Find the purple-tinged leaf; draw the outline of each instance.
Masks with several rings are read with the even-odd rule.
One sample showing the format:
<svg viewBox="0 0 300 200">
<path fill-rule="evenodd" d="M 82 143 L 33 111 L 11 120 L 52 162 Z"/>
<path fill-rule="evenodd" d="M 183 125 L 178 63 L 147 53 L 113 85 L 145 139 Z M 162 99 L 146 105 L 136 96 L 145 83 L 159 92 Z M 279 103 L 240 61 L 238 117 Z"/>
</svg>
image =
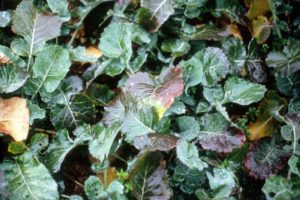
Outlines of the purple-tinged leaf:
<svg viewBox="0 0 300 200">
<path fill-rule="evenodd" d="M 257 179 L 263 180 L 270 176 L 271 175 L 275 174 L 283 168 L 287 162 L 287 161 L 289 157 L 289 153 L 284 150 L 283 150 L 268 139 L 264 139 L 266 140 L 261 140 L 253 143 L 250 145 L 248 153 L 246 155 L 244 163 L 245 167 L 249 170 L 249 175 Z"/>
<path fill-rule="evenodd" d="M 173 67 L 165 70 L 157 77 L 151 75 L 151 74 L 144 72 L 139 72 L 134 75 L 129 77 L 129 78 L 125 84 L 125 90 L 130 94 L 138 99 L 157 107 L 162 111 L 161 116 L 166 109 L 170 107 L 174 100 L 174 98 L 181 95 L 184 87 L 182 76 L 182 71 L 181 67 Z"/>
</svg>

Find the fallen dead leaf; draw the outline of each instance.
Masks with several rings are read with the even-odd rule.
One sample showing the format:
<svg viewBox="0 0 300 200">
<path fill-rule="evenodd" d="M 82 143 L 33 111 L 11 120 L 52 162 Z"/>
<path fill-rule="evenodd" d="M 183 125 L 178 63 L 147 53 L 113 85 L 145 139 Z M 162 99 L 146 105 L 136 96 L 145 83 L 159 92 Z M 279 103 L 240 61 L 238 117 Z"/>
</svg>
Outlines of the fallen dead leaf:
<svg viewBox="0 0 300 200">
<path fill-rule="evenodd" d="M 0 52 L 0 64 L 8 64 L 13 63 L 11 61 L 4 53 Z"/>
<path fill-rule="evenodd" d="M 107 167 L 106 174 L 106 184 L 108 185 L 112 182 L 117 178 L 117 171 L 115 167 L 109 167 L 108 169 Z M 104 173 L 97 173 L 97 175 L 101 180 L 102 184 L 103 183 L 105 182 Z"/>
<path fill-rule="evenodd" d="M 86 50 L 86 54 L 89 56 L 97 58 L 97 59 L 101 57 L 102 55 L 102 53 L 97 47 L 93 46 L 89 46 Z"/>
<path fill-rule="evenodd" d="M 28 135 L 29 129 L 29 110 L 27 106 L 26 100 L 18 97 L 13 97 L 9 99 L 0 99 L 0 132 L 7 134 L 11 136 L 12 136 L 15 141 L 21 141 L 26 139 Z"/>
</svg>

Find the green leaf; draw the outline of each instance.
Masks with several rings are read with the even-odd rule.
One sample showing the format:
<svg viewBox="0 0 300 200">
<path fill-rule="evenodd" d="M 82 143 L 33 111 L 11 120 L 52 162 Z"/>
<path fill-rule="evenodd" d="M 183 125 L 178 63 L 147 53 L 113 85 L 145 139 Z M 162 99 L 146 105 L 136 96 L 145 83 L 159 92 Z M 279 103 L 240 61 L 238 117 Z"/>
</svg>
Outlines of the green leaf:
<svg viewBox="0 0 300 200">
<path fill-rule="evenodd" d="M 11 142 L 10 144 L 9 142 L 8 151 L 9 152 L 13 154 L 20 154 L 24 153 L 27 149 L 25 143 L 23 142 Z"/>
<path fill-rule="evenodd" d="M 143 151 L 141 150 L 148 151 L 169 151 L 176 147 L 178 139 L 178 138 L 170 134 L 157 134 L 153 133 L 151 134 L 139 136 L 134 138 L 133 144 L 138 150 Z"/>
<path fill-rule="evenodd" d="M 87 123 L 92 121 L 94 117 L 95 113 L 95 108 L 88 96 L 81 94 L 77 94 L 79 95 L 75 95 L 71 101 L 65 100 L 67 102 L 63 105 L 61 104 L 57 104 L 51 107 L 51 121 L 57 129 L 64 128 L 72 129 L 84 123 Z"/>
<path fill-rule="evenodd" d="M 0 67 L 0 93 L 9 93 L 13 92 L 17 90 L 24 85 L 28 78 L 29 78 L 29 73 L 28 75 L 27 71 L 22 68 L 17 67 L 13 65 L 6 65 Z"/>
<path fill-rule="evenodd" d="M 9 25 L 10 22 L 12 18 L 12 12 L 10 11 L 0 11 L 0 27 L 3 28 Z"/>
<path fill-rule="evenodd" d="M 183 102 L 180 101 L 175 99 L 175 101 L 173 103 L 167 110 L 164 114 L 164 118 L 165 117 L 173 115 L 177 115 L 184 114 L 186 112 L 186 108 Z"/>
<path fill-rule="evenodd" d="M 190 46 L 188 42 L 184 40 L 178 39 L 168 39 L 164 41 L 163 42 L 161 46 L 162 51 L 170 53 L 172 57 L 179 57 L 184 55 L 187 54 L 190 49 Z"/>
<path fill-rule="evenodd" d="M 0 45 L 0 54 L 4 55 L 6 57 L 10 59 L 8 60 L 19 67 L 24 67 L 25 65 L 24 61 L 21 59 L 11 51 L 12 50 L 8 48 L 8 47 Z"/>
<path fill-rule="evenodd" d="M 181 116 L 177 118 L 176 119 L 176 123 L 179 129 L 179 134 L 187 140 L 190 141 L 196 138 L 198 135 L 200 131 L 200 127 L 198 122 L 193 117 L 189 116 Z"/>
<path fill-rule="evenodd" d="M 64 105 L 68 104 L 68 103 L 73 96 L 77 94 L 83 90 L 83 81 L 77 76 L 69 76 L 69 77 L 62 80 L 56 90 L 50 93 L 45 92 L 43 91 L 40 93 L 43 101 L 47 103 L 50 105 L 59 104 Z"/>
<path fill-rule="evenodd" d="M 229 62 L 226 57 L 222 50 L 218 48 L 209 47 L 202 50 L 197 53 L 190 59 L 186 61 L 182 61 L 179 65 L 183 67 L 184 70 L 183 77 L 186 87 L 186 92 L 189 87 L 197 85 L 200 83 L 204 86 L 210 87 L 215 85 L 229 73 Z"/>
<path fill-rule="evenodd" d="M 276 73 L 279 74 L 287 75 L 289 76 L 300 69 L 300 51 L 299 44 L 300 46 L 300 41 L 296 40 L 291 40 L 288 45 L 284 47 L 284 49 L 280 52 L 270 52 L 267 56 L 266 60 L 266 64 L 270 67 L 275 68 Z"/>
<path fill-rule="evenodd" d="M 92 132 L 95 132 L 94 139 L 89 142 L 89 151 L 93 157 L 97 159 L 101 162 L 108 158 L 112 145 L 119 131 L 120 125 L 118 124 L 114 124 L 109 127 L 104 127 L 102 123 L 98 123 L 98 124 L 94 126 Z"/>
<path fill-rule="evenodd" d="M 231 65 L 232 72 L 235 74 L 239 73 L 242 69 L 246 60 L 246 50 L 243 43 L 240 39 L 232 38 L 228 38 L 222 43 L 222 47 L 224 52 L 226 55 Z"/>
<path fill-rule="evenodd" d="M 45 154 L 43 154 L 46 147 L 48 146 L 49 142 L 48 135 L 40 133 L 36 134 L 34 134 L 30 139 L 30 141 L 27 146 L 33 154 L 39 158 L 41 154 L 42 156 Z"/>
<path fill-rule="evenodd" d="M 6 188 L 10 195 L 6 198 L 10 200 L 21 199 L 35 200 L 39 199 L 56 200 L 59 198 L 58 192 L 58 188 L 57 184 L 51 176 L 46 167 L 38 161 L 29 153 L 24 154 L 13 159 L 8 159 L 4 160 L 4 162 L 0 164 L 0 171 L 3 171 L 5 175 L 5 180 L 7 183 Z"/>
<path fill-rule="evenodd" d="M 30 101 L 28 101 L 28 106 L 30 113 L 29 123 L 31 126 L 34 122 L 34 120 L 39 119 L 44 119 L 46 117 L 46 113 L 45 109 L 39 107 L 39 105 L 35 104 Z"/>
<path fill-rule="evenodd" d="M 75 48 L 70 48 L 69 51 L 70 55 L 70 59 L 73 61 L 80 62 L 94 62 L 98 59 L 92 56 L 87 55 L 86 48 L 82 46 L 79 46 Z"/>
<path fill-rule="evenodd" d="M 115 180 L 109 184 L 110 185 L 106 188 L 105 189 L 99 178 L 95 176 L 91 176 L 85 181 L 84 190 L 89 200 L 103 200 L 107 199 L 112 200 L 125 200 L 127 199 L 125 195 L 124 194 L 124 186 L 120 182 Z"/>
<path fill-rule="evenodd" d="M 213 87 L 209 88 L 210 87 L 204 87 L 203 91 L 203 95 L 206 100 L 211 104 L 213 104 L 217 102 L 222 102 L 222 101 L 224 98 L 224 93 L 222 88 L 221 85 L 218 84 Z"/>
<path fill-rule="evenodd" d="M 299 178 L 300 177 L 299 162 L 299 157 L 295 156 L 291 156 L 289 159 L 288 164 L 292 173 L 296 174 Z"/>
<path fill-rule="evenodd" d="M 298 72 L 299 73 L 294 73 L 289 76 L 287 75 L 280 75 L 276 77 L 276 85 L 279 91 L 283 94 L 287 96 L 292 96 L 299 95 L 300 93 L 300 73 Z"/>
<path fill-rule="evenodd" d="M 136 199 L 169 199 L 171 194 L 168 187 L 168 178 L 167 171 L 164 165 L 161 164 L 162 156 L 159 152 L 154 152 L 152 153 L 145 153 L 138 156 L 133 165 L 129 170 L 129 179 L 131 180 L 133 188 L 133 194 Z"/>
<path fill-rule="evenodd" d="M 64 49 L 60 46 L 55 45 L 51 45 L 44 49 L 38 54 L 33 67 L 33 72 L 35 77 L 29 80 L 25 86 L 25 93 L 34 96 L 36 96 L 38 92 L 42 91 L 47 92 L 53 92 L 58 86 L 61 81 L 66 75 L 69 70 L 71 63 L 69 59 L 69 53 Z"/>
<path fill-rule="evenodd" d="M 244 13 L 244 9 L 242 5 L 236 0 L 228 0 L 224 1 L 220 0 L 215 0 L 216 6 L 215 10 L 212 13 L 213 15 L 217 17 L 221 17 L 223 13 L 226 17 L 227 17 L 232 21 L 242 24 L 244 24 L 242 17 L 240 15 Z"/>
<path fill-rule="evenodd" d="M 285 116 L 285 120 L 284 120 L 289 127 L 289 140 L 293 142 L 292 143 L 291 145 L 287 145 L 286 148 L 288 149 L 294 154 L 299 156 L 300 154 L 300 146 L 299 142 L 300 136 L 300 112 L 295 112 L 297 113 L 289 113 Z"/>
<path fill-rule="evenodd" d="M 68 9 L 68 1 L 66 0 L 47 0 L 47 2 L 52 12 L 55 13 L 59 14 L 60 18 L 62 21 L 66 21 L 70 20 L 70 13 Z"/>
<path fill-rule="evenodd" d="M 21 35 L 25 39 L 28 44 L 28 50 L 27 48 L 29 60 L 28 62 L 27 69 L 29 69 L 31 58 L 35 48 L 49 40 L 54 38 L 60 35 L 60 30 L 62 23 L 58 16 L 45 15 L 38 13 L 37 9 L 34 6 L 32 0 L 23 0 L 17 7 L 13 18 L 13 22 L 12 29 L 16 34 Z"/>
<path fill-rule="evenodd" d="M 198 133 L 198 139 L 203 149 L 226 153 L 232 152 L 233 149 L 241 147 L 246 140 L 245 135 L 239 130 L 233 129 L 229 129 L 229 122 L 219 113 L 213 113 L 211 114 L 205 114 L 200 120 L 200 124 L 202 128 Z"/>
<path fill-rule="evenodd" d="M 172 176 L 170 181 L 172 186 L 179 187 L 183 192 L 191 194 L 193 193 L 204 184 L 205 180 L 206 180 L 205 171 L 200 171 L 196 169 L 190 169 L 185 165 L 179 161 L 177 161 L 176 164 L 177 164 L 175 168 L 174 173 Z"/>
<path fill-rule="evenodd" d="M 213 170 L 213 174 L 209 172 L 206 172 L 210 187 L 213 191 L 212 190 L 213 199 L 226 199 L 230 197 L 234 190 L 236 186 L 237 188 L 236 178 L 233 172 L 230 170 L 223 168 L 214 168 Z"/>
<path fill-rule="evenodd" d="M 79 145 L 80 145 L 89 140 L 90 140 L 91 136 L 86 133 L 84 134 L 78 134 L 84 132 L 84 129 L 80 126 L 77 130 L 77 137 L 74 139 L 70 138 L 69 134 L 67 130 L 61 130 L 57 132 L 48 148 L 46 152 L 45 165 L 54 173 L 58 172 L 59 171 L 64 160 L 68 153 L 72 150 Z M 75 132 L 76 134 L 76 129 Z"/>
<path fill-rule="evenodd" d="M 137 17 L 138 22 L 148 30 L 152 32 L 156 32 L 161 26 L 174 12 L 174 11 L 171 0 L 162 0 L 164 1 L 158 0 L 142 0 L 141 3 L 142 10 L 137 11 L 139 12 L 139 13 Z"/>
<path fill-rule="evenodd" d="M 177 158 L 184 164 L 191 169 L 196 169 L 200 171 L 201 171 L 205 168 L 208 167 L 207 163 L 203 162 L 199 157 L 199 153 L 197 148 L 194 143 L 189 143 L 187 140 L 183 139 L 182 138 L 179 142 L 179 145 L 178 143 L 176 151 L 177 153 Z"/>
<path fill-rule="evenodd" d="M 252 103 L 260 101 L 264 96 L 264 95 L 267 90 L 264 86 L 259 84 L 253 83 L 243 79 L 236 77 L 230 77 L 226 82 L 224 88 L 225 94 L 225 98 L 227 102 L 231 102 L 236 103 L 242 105 L 248 105 Z"/>
<path fill-rule="evenodd" d="M 267 200 L 286 200 L 295 199 L 299 198 L 300 194 L 300 191 L 297 189 L 293 189 L 293 186 L 289 180 L 283 177 L 275 175 L 276 176 L 272 176 L 267 179 L 262 189 L 263 193 L 264 193 Z"/>
<path fill-rule="evenodd" d="M 116 73 L 111 73 L 109 74 L 115 75 L 121 73 L 121 71 L 126 67 L 130 68 L 129 67 L 129 61 L 132 55 L 131 33 L 131 24 L 127 23 L 112 23 L 107 27 L 106 27 L 101 35 L 99 47 L 103 53 L 103 55 L 107 57 L 112 59 L 119 60 L 118 65 L 123 65 L 125 66 L 121 70 Z M 112 64 L 111 62 L 110 65 Z"/>
</svg>

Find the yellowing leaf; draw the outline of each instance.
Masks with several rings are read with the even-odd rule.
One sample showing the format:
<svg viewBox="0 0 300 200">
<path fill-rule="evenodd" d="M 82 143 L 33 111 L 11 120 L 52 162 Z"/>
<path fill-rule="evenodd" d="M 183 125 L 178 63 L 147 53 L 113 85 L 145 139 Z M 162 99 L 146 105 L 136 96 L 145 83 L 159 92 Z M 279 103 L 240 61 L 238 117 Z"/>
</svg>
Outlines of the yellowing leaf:
<svg viewBox="0 0 300 200">
<path fill-rule="evenodd" d="M 112 182 L 117 178 L 117 171 L 115 167 L 109 167 L 106 171 L 106 184 L 108 185 Z M 97 175 L 101 180 L 102 183 L 105 183 L 105 178 L 103 177 L 105 177 L 104 173 L 98 173 Z"/>
<path fill-rule="evenodd" d="M 90 46 L 86 49 L 86 53 L 87 55 L 98 59 L 99 58 L 102 56 L 102 52 L 96 47 L 94 46 Z"/>
<path fill-rule="evenodd" d="M 11 136 L 12 136 L 15 141 L 21 141 L 26 139 L 28 135 L 29 127 L 29 110 L 27 106 L 26 100 L 18 97 L 12 97 L 14 98 L 6 99 L 0 99 L 0 132 L 2 132 Z"/>
<path fill-rule="evenodd" d="M 259 107 L 259 111 L 260 111 L 258 116 L 256 122 L 252 123 L 249 124 L 249 140 L 251 141 L 255 141 L 260 139 L 261 138 L 265 137 L 270 136 L 275 132 L 277 131 L 280 125 L 280 124 L 276 119 L 281 117 L 279 115 L 285 112 L 287 105 L 286 101 L 284 98 L 280 98 L 274 91 L 269 91 L 265 96 Z"/>
<path fill-rule="evenodd" d="M 0 52 L 0 64 L 6 64 L 13 63 L 11 61 L 4 53 Z"/>
<path fill-rule="evenodd" d="M 251 0 L 246 2 L 249 6 L 250 7 L 246 16 L 251 20 L 256 18 L 257 17 L 261 15 L 263 15 L 267 12 L 272 10 L 271 9 L 268 0 Z"/>
<path fill-rule="evenodd" d="M 252 23 L 252 36 L 256 38 L 258 43 L 260 44 L 263 43 L 269 38 L 271 31 L 272 26 L 268 20 L 265 16 L 258 16 L 257 19 L 253 20 Z"/>
<path fill-rule="evenodd" d="M 226 29 L 229 33 L 229 34 L 234 36 L 234 37 L 239 39 L 242 40 L 243 40 L 242 36 L 236 24 L 229 24 L 226 28 Z"/>
</svg>

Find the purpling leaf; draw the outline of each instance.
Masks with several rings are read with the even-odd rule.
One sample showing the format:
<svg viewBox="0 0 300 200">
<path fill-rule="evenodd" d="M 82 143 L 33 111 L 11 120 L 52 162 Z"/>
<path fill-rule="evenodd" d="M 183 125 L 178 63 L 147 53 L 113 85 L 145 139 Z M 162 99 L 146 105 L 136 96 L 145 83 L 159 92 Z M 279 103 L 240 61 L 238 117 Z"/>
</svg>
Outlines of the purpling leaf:
<svg viewBox="0 0 300 200">
<path fill-rule="evenodd" d="M 264 139 L 250 144 L 249 150 L 245 158 L 244 164 L 247 169 L 248 169 L 249 173 L 249 175 L 257 179 L 263 180 L 270 176 L 271 175 L 275 174 L 283 168 L 287 162 L 289 155 L 286 151 L 281 149 L 278 145 L 274 144 L 274 142 L 267 139 Z"/>
<path fill-rule="evenodd" d="M 202 50 L 197 53 L 189 60 L 180 62 L 180 66 L 182 66 L 184 71 L 183 76 L 185 82 L 186 88 L 186 92 L 189 87 L 194 86 L 200 83 L 204 86 L 209 86 L 209 87 L 213 86 L 222 79 L 226 77 L 229 72 L 229 62 L 226 57 L 222 50 L 218 48 L 209 47 Z"/>
<path fill-rule="evenodd" d="M 267 90 L 264 86 L 259 84 L 253 83 L 243 79 L 236 77 L 230 77 L 225 83 L 224 89 L 225 93 L 225 98 L 227 102 L 231 102 L 236 103 L 242 105 L 248 105 L 252 103 L 260 101 L 264 96 L 264 95 Z"/>
<path fill-rule="evenodd" d="M 0 67 L 0 93 L 10 93 L 15 91 L 24 85 L 28 78 L 29 78 L 29 74 L 22 68 L 17 67 L 13 65 L 6 65 Z"/>
<path fill-rule="evenodd" d="M 5 175 L 5 181 L 7 182 L 8 200 L 21 199 L 25 199 L 34 200 L 39 199 L 52 200 L 56 200 L 59 198 L 58 189 L 58 185 L 51 176 L 49 172 L 45 166 L 37 160 L 31 154 L 27 152 L 13 160 L 9 159 L 4 160 L 4 162 L 0 164 L 0 171 L 3 171 Z"/>
<path fill-rule="evenodd" d="M 244 134 L 239 130 L 231 129 L 229 129 L 229 123 L 222 115 L 218 113 L 213 113 L 215 114 L 205 114 L 201 119 L 201 124 L 204 128 L 199 132 L 198 139 L 203 149 L 226 153 L 232 152 L 233 149 L 241 147 L 246 140 L 246 138 Z"/>
<path fill-rule="evenodd" d="M 300 46 L 300 41 L 296 40 L 291 40 L 287 46 L 286 45 L 282 51 L 283 52 L 270 52 L 267 56 L 266 60 L 266 64 L 270 67 L 276 68 L 275 69 L 276 73 L 279 74 L 287 75 L 289 76 L 300 69 L 300 51 L 299 44 Z"/>
<path fill-rule="evenodd" d="M 33 6 L 33 1 L 29 0 L 24 0 L 16 7 L 16 12 L 13 18 L 13 22 L 12 29 L 16 34 L 21 35 L 25 39 L 28 44 L 28 52 L 29 58 L 31 57 L 36 47 L 44 43 L 49 40 L 54 38 L 60 35 L 60 30 L 62 23 L 58 16 L 45 15 L 38 13 L 37 9 Z M 30 60 L 28 62 L 30 65 Z"/>
<path fill-rule="evenodd" d="M 135 97 L 141 101 L 144 101 L 146 105 L 151 105 L 157 108 L 159 113 L 159 116 L 162 117 L 165 111 L 170 107 L 173 102 L 175 97 L 180 96 L 183 90 L 182 69 L 179 67 L 172 67 L 161 72 L 161 73 L 157 78 L 147 73 L 143 72 L 139 72 L 134 75 L 129 77 L 125 84 L 125 90 L 134 97 Z"/>
<path fill-rule="evenodd" d="M 254 141 L 264 137 L 272 135 L 278 128 L 279 126 L 279 122 L 275 120 L 279 115 L 284 113 L 286 109 L 287 105 L 286 101 L 284 98 L 280 98 L 274 91 L 269 91 L 266 95 L 262 102 L 260 104 L 260 111 L 256 121 L 254 123 L 250 123 L 249 126 L 249 140 Z"/>
<path fill-rule="evenodd" d="M 171 0 L 162 0 L 164 1 L 158 0 L 141 0 L 141 5 L 142 9 L 137 17 L 139 23 L 145 27 L 149 31 L 153 32 L 157 31 L 160 27 L 174 12 L 174 11 Z"/>
<path fill-rule="evenodd" d="M 13 97 L 9 99 L 0 99 L 0 132 L 7 134 L 11 136 L 12 136 L 15 141 L 21 141 L 26 139 L 28 135 L 29 129 L 29 110 L 27 106 L 26 100 L 18 97 Z"/>
<path fill-rule="evenodd" d="M 61 81 L 66 75 L 69 70 L 71 63 L 69 59 L 69 53 L 65 49 L 60 46 L 55 45 L 51 45 L 41 51 L 38 55 L 33 66 L 33 70 L 35 77 L 31 79 L 26 83 L 25 88 L 25 92 L 30 95 L 36 96 L 38 92 L 42 91 L 47 92 L 53 92 L 58 86 Z"/>
<path fill-rule="evenodd" d="M 157 152 L 152 152 L 146 153 L 138 156 L 137 160 L 134 161 L 134 165 L 129 169 L 129 178 L 133 185 L 133 194 L 136 199 L 158 199 L 165 200 L 169 199 L 171 194 L 168 187 L 168 175 L 162 160 L 162 155 Z"/>
<path fill-rule="evenodd" d="M 198 150 L 194 143 L 190 143 L 184 139 L 182 139 L 179 141 L 179 145 L 178 143 L 176 151 L 177 153 L 177 158 L 184 164 L 191 169 L 196 169 L 200 171 L 201 171 L 205 168 L 208 167 L 207 163 L 204 162 L 200 159 Z"/>
</svg>

